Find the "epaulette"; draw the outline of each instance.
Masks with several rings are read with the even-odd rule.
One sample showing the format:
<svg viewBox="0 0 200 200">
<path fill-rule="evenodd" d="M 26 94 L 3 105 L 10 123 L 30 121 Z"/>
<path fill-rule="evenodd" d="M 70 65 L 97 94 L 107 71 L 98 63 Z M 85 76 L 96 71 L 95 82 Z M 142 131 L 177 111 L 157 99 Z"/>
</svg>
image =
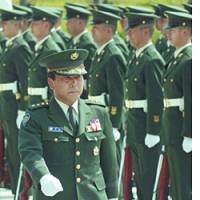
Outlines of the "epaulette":
<svg viewBox="0 0 200 200">
<path fill-rule="evenodd" d="M 28 108 L 31 110 L 35 110 L 41 108 L 49 107 L 49 106 L 48 102 L 40 102 L 42 103 L 33 104 Z"/>
<path fill-rule="evenodd" d="M 86 104 L 91 105 L 95 105 L 103 107 L 106 107 L 106 105 L 100 102 L 92 100 L 90 100 L 86 99 L 88 100 L 84 100 Z"/>
</svg>

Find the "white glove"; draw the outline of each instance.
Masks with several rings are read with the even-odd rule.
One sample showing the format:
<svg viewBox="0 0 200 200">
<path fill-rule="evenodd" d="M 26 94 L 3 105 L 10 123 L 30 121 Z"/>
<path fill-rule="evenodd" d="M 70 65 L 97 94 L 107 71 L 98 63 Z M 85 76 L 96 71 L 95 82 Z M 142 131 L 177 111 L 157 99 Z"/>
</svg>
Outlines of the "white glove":
<svg viewBox="0 0 200 200">
<path fill-rule="evenodd" d="M 148 134 L 147 132 L 145 139 L 145 144 L 148 148 L 152 148 L 154 146 L 158 143 L 159 143 L 160 139 L 160 137 L 156 135 Z"/>
<path fill-rule="evenodd" d="M 120 133 L 117 128 L 113 128 L 113 134 L 115 141 L 118 141 L 120 138 Z"/>
<path fill-rule="evenodd" d="M 20 126 L 22 121 L 25 114 L 25 111 L 19 110 L 18 109 L 18 114 L 16 119 L 16 123 L 19 130 L 20 128 Z"/>
<path fill-rule="evenodd" d="M 186 137 L 184 137 L 182 145 L 183 150 L 187 153 L 190 153 L 192 150 L 192 138 Z"/>
<path fill-rule="evenodd" d="M 47 174 L 43 176 L 42 177 L 40 180 L 41 187 L 41 191 L 42 191 L 44 195 L 49 196 L 53 196 L 59 192 L 64 190 L 63 189 L 62 185 L 59 180 L 58 178 L 57 180 L 57 178 L 50 174 Z"/>
</svg>

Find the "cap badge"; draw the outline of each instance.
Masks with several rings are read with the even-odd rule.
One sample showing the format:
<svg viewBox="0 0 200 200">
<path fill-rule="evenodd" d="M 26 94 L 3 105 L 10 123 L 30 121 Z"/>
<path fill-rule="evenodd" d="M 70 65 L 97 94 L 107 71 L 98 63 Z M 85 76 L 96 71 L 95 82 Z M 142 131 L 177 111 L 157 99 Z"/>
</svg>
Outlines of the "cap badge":
<svg viewBox="0 0 200 200">
<path fill-rule="evenodd" d="M 73 53 L 72 53 L 70 57 L 72 59 L 70 60 L 75 60 L 79 57 L 79 53 L 75 52 Z"/>
</svg>

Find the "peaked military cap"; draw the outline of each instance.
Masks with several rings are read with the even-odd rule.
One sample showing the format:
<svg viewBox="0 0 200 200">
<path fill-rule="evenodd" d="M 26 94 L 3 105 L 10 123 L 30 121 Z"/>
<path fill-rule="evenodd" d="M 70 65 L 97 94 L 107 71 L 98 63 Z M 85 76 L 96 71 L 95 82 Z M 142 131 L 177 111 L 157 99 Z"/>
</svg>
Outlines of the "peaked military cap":
<svg viewBox="0 0 200 200">
<path fill-rule="evenodd" d="M 33 21 L 43 20 L 44 21 L 50 21 L 48 22 L 55 23 L 57 21 L 58 17 L 57 15 L 52 12 L 49 8 L 45 7 L 42 7 L 34 6 L 32 7 L 33 13 Z"/>
<path fill-rule="evenodd" d="M 192 5 L 190 4 L 183 4 L 184 8 L 191 14 L 192 14 Z"/>
<path fill-rule="evenodd" d="M 70 49 L 65 51 L 64 51 L 50 55 L 47 56 L 40 61 L 43 67 L 44 66 L 48 68 L 48 72 L 55 72 L 55 74 L 59 75 L 68 76 L 79 75 L 83 75 L 87 73 L 86 69 L 85 71 L 84 61 L 87 57 L 88 55 L 88 51 L 84 49 Z"/>
<path fill-rule="evenodd" d="M 29 20 L 32 20 L 32 16 L 33 12 L 32 9 L 26 6 L 18 5 L 13 5 L 13 8 L 17 10 L 25 12 L 27 14 L 23 17 Z"/>
<path fill-rule="evenodd" d="M 108 12 L 117 16 L 121 16 L 122 11 L 120 9 L 109 4 L 96 4 L 94 7 L 94 9 L 100 10 L 101 11 Z"/>
<path fill-rule="evenodd" d="M 87 6 L 82 4 L 72 3 L 67 3 L 69 2 L 65 3 L 64 7 L 71 6 L 80 7 L 86 9 L 87 9 Z"/>
<path fill-rule="evenodd" d="M 91 14 L 91 12 L 84 8 L 76 6 L 65 5 L 66 10 L 67 12 L 66 19 L 76 18 L 79 19 L 88 19 Z"/>
<path fill-rule="evenodd" d="M 165 12 L 167 11 L 178 12 L 182 12 L 187 13 L 189 12 L 185 9 L 181 7 L 171 5 L 163 4 L 156 4 L 158 5 L 153 5 L 153 6 L 155 10 L 155 14 L 158 16 L 160 17 L 158 18 L 166 18 Z"/>
<path fill-rule="evenodd" d="M 174 12 L 167 11 L 166 13 L 167 17 L 168 15 L 169 21 L 166 27 L 165 28 L 165 29 L 169 29 L 179 27 L 192 27 L 192 15 L 188 13 Z"/>
<path fill-rule="evenodd" d="M 1 17 L 1 21 L 14 20 L 22 20 L 23 18 L 26 14 L 26 12 L 21 11 L 13 9 L 14 10 L 10 10 L 2 9 L 0 8 Z"/>
<path fill-rule="evenodd" d="M 120 19 L 120 17 L 116 15 L 112 14 L 111 13 L 97 10 L 92 10 L 93 18 L 92 24 L 111 24 L 116 25 L 118 20 Z"/>
<path fill-rule="evenodd" d="M 133 28 L 141 25 L 152 24 L 154 23 L 155 19 L 157 19 L 157 16 L 153 14 L 147 13 L 137 13 L 129 12 L 131 13 L 127 13 L 127 15 L 126 15 L 128 19 L 128 28 Z"/>
<path fill-rule="evenodd" d="M 145 13 L 154 14 L 154 10 L 144 7 L 140 6 L 128 6 L 127 8 L 128 12 L 139 13 Z"/>
<path fill-rule="evenodd" d="M 47 7 L 48 10 L 49 8 L 49 10 L 60 18 L 61 17 L 63 13 L 63 9 L 54 7 Z"/>
</svg>

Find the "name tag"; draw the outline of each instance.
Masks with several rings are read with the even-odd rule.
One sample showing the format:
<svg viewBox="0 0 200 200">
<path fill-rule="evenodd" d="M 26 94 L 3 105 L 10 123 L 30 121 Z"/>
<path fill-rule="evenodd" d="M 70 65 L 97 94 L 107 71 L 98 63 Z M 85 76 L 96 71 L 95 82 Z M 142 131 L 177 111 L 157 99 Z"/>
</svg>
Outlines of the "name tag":
<svg viewBox="0 0 200 200">
<path fill-rule="evenodd" d="M 49 132 L 62 133 L 64 129 L 63 127 L 50 127 L 52 126 L 48 127 L 48 130 Z"/>
</svg>

